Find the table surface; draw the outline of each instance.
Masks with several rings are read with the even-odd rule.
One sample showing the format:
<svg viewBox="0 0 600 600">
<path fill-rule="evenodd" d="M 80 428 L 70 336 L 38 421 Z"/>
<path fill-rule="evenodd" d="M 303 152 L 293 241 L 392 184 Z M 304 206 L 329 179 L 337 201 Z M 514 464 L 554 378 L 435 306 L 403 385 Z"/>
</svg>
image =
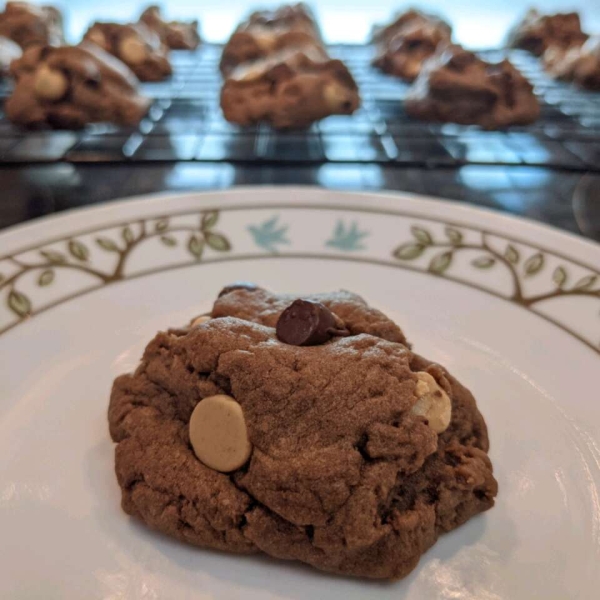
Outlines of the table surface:
<svg viewBox="0 0 600 600">
<path fill-rule="evenodd" d="M 582 206 L 573 193 L 585 177 L 589 188 L 595 187 L 600 176 L 600 96 L 551 80 L 542 72 L 536 59 L 519 51 L 510 53 L 511 60 L 531 79 L 542 104 L 542 116 L 535 125 L 488 133 L 473 127 L 422 123 L 409 119 L 401 106 L 407 85 L 377 72 L 370 65 L 371 49 L 363 46 L 340 46 L 330 49 L 349 65 L 361 87 L 364 107 L 353 117 L 332 117 L 304 132 L 276 133 L 264 126 L 241 130 L 225 122 L 218 107 L 220 80 L 217 65 L 221 47 L 207 44 L 196 53 L 173 52 L 175 75 L 169 82 L 142 86 L 155 101 L 148 116 L 137 128 L 125 129 L 98 124 L 80 132 L 20 132 L 4 119 L 0 119 L 0 183 L 3 191 L 0 206 L 0 228 L 55 212 L 147 193 L 221 189 L 235 185 L 274 184 L 301 184 L 351 190 L 396 190 L 437 196 L 521 215 L 594 238 L 600 239 L 600 201 Z M 487 60 L 503 59 L 502 52 L 486 52 Z M 11 92 L 4 86 L 0 96 Z"/>
</svg>

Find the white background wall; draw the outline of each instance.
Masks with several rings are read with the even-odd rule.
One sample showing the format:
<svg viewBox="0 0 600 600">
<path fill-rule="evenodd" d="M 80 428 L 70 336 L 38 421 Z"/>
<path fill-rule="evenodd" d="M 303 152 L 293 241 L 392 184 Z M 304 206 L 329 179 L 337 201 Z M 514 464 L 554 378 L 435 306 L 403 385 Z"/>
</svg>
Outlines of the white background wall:
<svg viewBox="0 0 600 600">
<path fill-rule="evenodd" d="M 493 47 L 500 44 L 507 30 L 531 5 L 530 1 L 515 0 L 429 0 L 407 3 L 387 0 L 317 0 L 312 3 L 318 15 L 327 39 L 332 42 L 361 42 L 365 40 L 373 23 L 387 19 L 393 12 L 411 5 L 443 14 L 453 23 L 456 39 L 465 45 L 478 48 Z M 276 6 L 279 2 L 268 1 L 226 0 L 208 2 L 200 0 L 172 0 L 163 2 L 168 17 L 197 17 L 201 19 L 203 36 L 210 41 L 224 41 L 236 24 L 248 11 L 257 7 Z M 95 0 L 59 0 L 68 16 L 68 28 L 75 42 L 93 19 L 121 20 L 131 19 L 139 14 L 143 3 L 138 0 L 128 0 L 99 2 Z M 561 0 L 538 0 L 537 5 L 547 12 L 579 10 L 582 15 L 584 28 L 588 31 L 600 33 L 600 0 L 580 0 L 576 2 Z"/>
</svg>

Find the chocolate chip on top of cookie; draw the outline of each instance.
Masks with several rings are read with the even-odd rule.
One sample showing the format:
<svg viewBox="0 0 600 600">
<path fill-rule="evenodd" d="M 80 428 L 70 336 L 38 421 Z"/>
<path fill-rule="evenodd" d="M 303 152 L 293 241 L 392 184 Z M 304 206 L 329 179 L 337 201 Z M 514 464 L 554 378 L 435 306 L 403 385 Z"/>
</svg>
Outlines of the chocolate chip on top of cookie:
<svg viewBox="0 0 600 600">
<path fill-rule="evenodd" d="M 349 336 L 349 330 L 340 327 L 334 315 L 327 307 L 320 303 L 307 300 L 298 299 L 282 312 L 277 323 L 276 330 L 278 339 L 286 344 L 298 346 L 310 346 L 323 344 L 336 336 Z"/>
</svg>

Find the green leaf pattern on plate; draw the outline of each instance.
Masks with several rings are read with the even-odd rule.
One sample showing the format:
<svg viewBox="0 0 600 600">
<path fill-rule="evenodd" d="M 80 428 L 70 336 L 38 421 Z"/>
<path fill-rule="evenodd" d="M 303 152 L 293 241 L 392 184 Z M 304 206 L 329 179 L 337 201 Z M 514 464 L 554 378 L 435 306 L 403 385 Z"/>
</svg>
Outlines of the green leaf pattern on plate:
<svg viewBox="0 0 600 600">
<path fill-rule="evenodd" d="M 134 235 L 132 230 L 131 227 L 127 226 L 123 228 L 122 233 L 122 237 L 125 242 L 125 243 L 129 244 L 133 243 L 134 239 Z"/>
<path fill-rule="evenodd" d="M 163 251 L 174 266 L 220 259 L 218 255 L 232 251 L 233 246 L 227 234 L 215 228 L 229 222 L 222 218 L 222 211 L 212 209 L 184 215 L 153 217 L 111 227 L 99 228 L 94 232 L 52 241 L 51 246 L 40 245 L 18 255 L 0 258 L 0 292 L 3 301 L 17 321 L 0 330 L 0 334 L 44 307 L 42 289 L 54 284 L 62 271 L 86 274 L 86 291 L 129 278 L 130 255 L 155 237 Z M 422 218 L 418 223 L 408 223 L 409 231 L 401 224 L 402 237 L 389 246 L 387 258 L 389 263 L 475 286 L 531 310 L 540 303 L 562 296 L 600 298 L 600 272 L 580 263 L 579 278 L 575 277 L 568 258 L 555 263 L 554 253 L 484 231 L 431 219 L 432 225 L 424 227 Z M 349 217 L 348 212 L 332 221 L 324 234 L 318 219 L 312 231 L 295 230 L 295 240 L 290 237 L 290 224 L 295 214 L 290 212 L 290 222 L 281 216 L 286 209 L 282 207 L 281 212 L 268 216 L 265 220 L 244 225 L 255 245 L 270 253 L 288 252 L 296 257 L 294 242 L 301 242 L 303 234 L 313 238 L 312 251 L 320 258 L 330 256 L 339 258 L 339 251 L 356 253 L 347 260 L 383 262 L 381 258 L 382 239 L 374 236 L 372 221 Z M 69 292 L 57 302 L 66 301 L 73 288 L 70 282 Z M 524 284 L 535 277 L 535 287 Z M 61 276 L 61 285 L 73 279 Z M 96 286 L 89 287 L 90 278 L 96 279 Z M 110 253 L 116 258 L 107 261 L 106 253 Z M 38 288 L 40 296 L 39 306 L 35 295 Z M 500 281 L 505 290 L 498 290 Z M 31 281 L 38 284 L 32 290 Z M 502 270 L 509 275 L 500 277 Z"/>
<path fill-rule="evenodd" d="M 205 243 L 203 239 L 196 235 L 192 235 L 189 240 L 187 246 L 189 251 L 196 260 L 200 260 L 203 254 Z"/>
<path fill-rule="evenodd" d="M 450 266 L 452 262 L 453 257 L 453 253 L 451 251 L 447 251 L 434 256 L 429 265 L 428 270 L 433 273 L 440 275 L 444 273 Z"/>
<path fill-rule="evenodd" d="M 28 316 L 31 311 L 31 303 L 28 297 L 24 294 L 16 290 L 11 290 L 8 296 L 8 307 L 18 316 L 22 318 Z"/>
<path fill-rule="evenodd" d="M 86 262 L 89 260 L 89 251 L 86 245 L 79 241 L 74 239 L 73 239 L 68 242 L 68 249 L 71 255 L 72 256 L 79 261 Z"/>
<path fill-rule="evenodd" d="M 505 251 L 504 255 L 506 259 L 510 264 L 514 265 L 518 264 L 520 259 L 520 255 L 518 251 L 512 244 L 508 244 Z"/>
<path fill-rule="evenodd" d="M 568 279 L 568 274 L 566 270 L 563 266 L 558 266 L 553 273 L 553 280 L 558 288 L 562 288 L 566 283 Z"/>
<path fill-rule="evenodd" d="M 458 229 L 448 226 L 445 229 L 445 233 L 450 242 L 455 245 L 459 245 L 463 240 L 463 234 Z"/>
<path fill-rule="evenodd" d="M 99 247 L 106 251 L 113 252 L 119 252 L 119 248 L 116 243 L 112 240 L 108 238 L 104 237 L 100 237 L 95 240 Z"/>
<path fill-rule="evenodd" d="M 524 264 L 524 271 L 526 277 L 530 277 L 539 273 L 542 269 L 544 265 L 544 256 L 542 253 L 538 252 L 526 260 Z"/>
<path fill-rule="evenodd" d="M 52 264 L 58 264 L 65 263 L 67 260 L 64 254 L 56 251 L 50 250 L 41 250 L 40 255 Z"/>
<path fill-rule="evenodd" d="M 214 250 L 218 252 L 226 252 L 231 250 L 231 245 L 228 240 L 225 236 L 219 233 L 212 232 L 206 231 L 204 235 L 205 235 L 205 240 L 208 246 Z"/>
<path fill-rule="evenodd" d="M 407 243 L 400 246 L 394 251 L 393 255 L 397 258 L 401 260 L 413 260 L 421 256 L 426 248 L 422 244 L 416 243 Z"/>
<path fill-rule="evenodd" d="M 433 243 L 432 235 L 425 229 L 421 227 L 417 226 L 411 226 L 411 232 L 414 238 L 422 245 L 429 245 Z"/>
<path fill-rule="evenodd" d="M 473 266 L 479 269 L 488 269 L 492 267 L 496 264 L 496 259 L 491 256 L 481 256 L 481 257 L 474 259 L 471 263 Z"/>
<path fill-rule="evenodd" d="M 41 273 L 38 279 L 38 285 L 41 287 L 45 287 L 51 284 L 54 280 L 55 274 L 53 269 L 47 269 Z"/>
<path fill-rule="evenodd" d="M 32 271 L 37 271 L 36 282 L 40 289 L 49 286 L 55 281 L 58 270 L 64 269 L 73 272 L 80 272 L 96 279 L 101 287 L 127 278 L 125 268 L 131 252 L 146 241 L 155 237 L 166 247 L 172 248 L 178 245 L 178 235 L 185 231 L 188 236 L 186 246 L 188 252 L 195 261 L 202 260 L 206 246 L 219 253 L 230 252 L 232 245 L 224 233 L 213 231 L 219 220 L 220 214 L 218 210 L 200 212 L 197 226 L 183 225 L 173 225 L 168 217 L 138 221 L 134 229 L 134 224 L 124 224 L 115 232 L 123 241 L 119 243 L 107 235 L 99 235 L 92 240 L 103 251 L 115 254 L 118 259 L 110 271 L 94 266 L 90 249 L 81 239 L 69 238 L 65 239 L 68 255 L 54 248 L 40 248 L 36 250 L 43 262 L 31 263 L 15 256 L 7 258 L 18 267 L 17 272 L 8 276 L 0 275 L 0 292 L 7 290 L 6 303 L 11 312 L 21 319 L 32 314 L 32 305 L 30 297 L 17 288 L 21 277 Z M 137 229 L 139 233 L 133 233 Z"/>
<path fill-rule="evenodd" d="M 215 210 L 216 211 L 210 211 L 203 214 L 201 218 L 201 229 L 203 230 L 210 229 L 216 225 L 218 221 L 219 216 L 219 212 Z"/>
<path fill-rule="evenodd" d="M 161 218 L 163 219 L 160 219 L 156 222 L 155 227 L 156 232 L 160 233 L 166 231 L 169 225 L 169 219 L 165 218 Z"/>
<path fill-rule="evenodd" d="M 593 287 L 598 280 L 598 275 L 588 275 L 579 280 L 575 285 L 573 289 L 580 291 L 588 290 Z"/>
</svg>

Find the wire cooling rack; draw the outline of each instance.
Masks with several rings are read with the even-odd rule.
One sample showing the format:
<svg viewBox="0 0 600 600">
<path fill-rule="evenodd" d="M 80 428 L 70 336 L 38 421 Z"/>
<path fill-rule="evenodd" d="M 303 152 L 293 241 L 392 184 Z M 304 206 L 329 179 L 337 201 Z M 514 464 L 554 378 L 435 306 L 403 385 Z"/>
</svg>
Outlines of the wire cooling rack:
<svg viewBox="0 0 600 600">
<path fill-rule="evenodd" d="M 536 58 L 520 51 L 510 51 L 509 57 L 534 85 L 542 104 L 541 117 L 534 125 L 487 133 L 475 127 L 421 122 L 406 116 L 402 102 L 409 86 L 370 67 L 372 49 L 364 46 L 336 46 L 331 48 L 332 55 L 345 61 L 354 74 L 361 88 L 363 106 L 355 115 L 330 117 L 303 132 L 278 133 L 265 126 L 241 129 L 225 122 L 219 109 L 220 75 L 217 68 L 221 47 L 207 44 L 196 52 L 173 52 L 174 77 L 166 82 L 143 85 L 144 92 L 155 99 L 150 112 L 138 127 L 127 129 L 104 125 L 92 125 L 81 131 L 23 132 L 12 126 L 3 115 L 0 121 L 0 162 L 22 164 L 62 162 L 77 164 L 87 163 L 224 162 L 236 164 L 297 165 L 320 165 L 328 163 L 351 163 L 412 166 L 422 168 L 458 167 L 466 165 L 526 165 L 573 171 L 600 171 L 600 96 L 551 79 L 542 70 Z M 502 51 L 482 52 L 488 60 L 500 60 L 505 56 Z M 0 90 L 0 98 L 11 92 L 6 84 Z"/>
</svg>

